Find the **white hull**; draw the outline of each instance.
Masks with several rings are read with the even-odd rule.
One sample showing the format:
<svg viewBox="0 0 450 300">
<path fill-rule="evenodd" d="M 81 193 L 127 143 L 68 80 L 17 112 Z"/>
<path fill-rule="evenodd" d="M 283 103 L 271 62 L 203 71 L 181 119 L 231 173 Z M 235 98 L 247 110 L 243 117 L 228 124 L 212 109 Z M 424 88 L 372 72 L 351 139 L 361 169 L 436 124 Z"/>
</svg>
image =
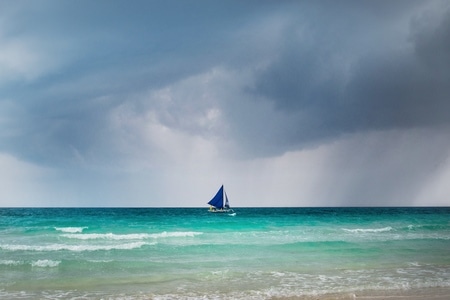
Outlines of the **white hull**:
<svg viewBox="0 0 450 300">
<path fill-rule="evenodd" d="M 211 208 L 210 207 L 209 212 L 214 213 L 226 213 L 235 212 L 231 209 L 221 209 Z"/>
</svg>

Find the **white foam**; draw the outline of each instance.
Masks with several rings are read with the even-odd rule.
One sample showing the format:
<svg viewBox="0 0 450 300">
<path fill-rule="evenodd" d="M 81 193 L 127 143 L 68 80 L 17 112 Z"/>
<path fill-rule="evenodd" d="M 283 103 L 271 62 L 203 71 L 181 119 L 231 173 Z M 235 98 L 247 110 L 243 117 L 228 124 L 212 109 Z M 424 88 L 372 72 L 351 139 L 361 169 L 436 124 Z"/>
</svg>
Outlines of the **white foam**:
<svg viewBox="0 0 450 300">
<path fill-rule="evenodd" d="M 283 272 L 274 271 L 270 273 L 273 277 L 283 277 L 287 275 Z"/>
<path fill-rule="evenodd" d="M 0 260 L 0 265 L 6 265 L 15 266 L 23 264 L 23 262 L 22 261 L 6 260 Z"/>
<path fill-rule="evenodd" d="M 155 238 L 159 238 L 176 237 L 194 237 L 198 235 L 202 235 L 204 233 L 202 232 L 161 232 L 163 233 L 154 234 L 150 234 L 151 237 Z"/>
<path fill-rule="evenodd" d="M 55 230 L 64 232 L 69 233 L 81 233 L 83 230 L 89 228 L 87 227 L 55 227 Z"/>
<path fill-rule="evenodd" d="M 61 262 L 62 261 L 45 260 L 37 260 L 39 261 L 34 261 L 31 263 L 32 267 L 57 267 Z"/>
<path fill-rule="evenodd" d="M 101 234 L 97 233 L 83 234 L 64 234 L 60 236 L 73 239 L 88 240 L 98 239 L 113 240 L 135 240 L 154 239 L 159 238 L 182 237 L 192 237 L 203 234 L 202 232 L 161 232 L 163 233 L 150 234 L 146 233 L 124 234 L 117 234 L 111 233 Z"/>
<path fill-rule="evenodd" d="M 144 239 L 149 238 L 149 234 L 129 234 L 121 235 L 110 233 L 102 234 L 93 233 L 89 234 L 65 234 L 61 235 L 62 237 L 74 239 L 87 240 L 97 239 L 116 240 L 140 240 Z"/>
<path fill-rule="evenodd" d="M 389 226 L 388 227 L 372 229 L 359 229 L 361 228 L 353 229 L 349 229 L 343 228 L 344 231 L 354 233 L 372 233 L 387 232 L 392 230 L 393 228 Z"/>
<path fill-rule="evenodd" d="M 40 251 L 44 252 L 51 251 L 59 251 L 64 250 L 78 252 L 86 251 L 111 250 L 129 250 L 142 247 L 144 245 L 150 245 L 153 243 L 137 242 L 122 244 L 108 245 L 74 245 L 60 244 L 38 245 L 12 245 L 8 244 L 4 245 L 0 245 L 0 249 L 11 251 Z"/>
</svg>

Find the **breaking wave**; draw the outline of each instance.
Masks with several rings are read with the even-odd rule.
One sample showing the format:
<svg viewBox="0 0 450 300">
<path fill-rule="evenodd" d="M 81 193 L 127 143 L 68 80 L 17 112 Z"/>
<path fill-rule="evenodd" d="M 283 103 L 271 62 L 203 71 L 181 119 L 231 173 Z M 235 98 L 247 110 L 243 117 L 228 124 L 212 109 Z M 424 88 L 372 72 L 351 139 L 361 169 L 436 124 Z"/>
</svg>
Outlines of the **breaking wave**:
<svg viewBox="0 0 450 300">
<path fill-rule="evenodd" d="M 343 228 L 344 231 L 352 233 L 372 233 L 387 232 L 392 231 L 393 228 L 389 226 L 388 227 L 372 229 L 362 229 L 358 228 L 356 229 L 349 229 Z"/>
<path fill-rule="evenodd" d="M 134 240 L 155 239 L 159 238 L 182 237 L 192 237 L 203 234 L 202 232 L 163 232 L 161 233 L 150 234 L 146 233 L 124 234 L 116 234 L 112 233 L 100 234 L 96 233 L 86 234 L 63 234 L 60 236 L 67 238 L 73 239 L 88 240 L 98 239 L 111 240 Z"/>
<path fill-rule="evenodd" d="M 22 261 L 8 260 L 0 260 L 0 265 L 15 266 L 23 264 L 23 262 Z"/>
<path fill-rule="evenodd" d="M 87 227 L 55 227 L 55 230 L 67 233 L 81 233 L 83 230 L 89 228 Z"/>
<path fill-rule="evenodd" d="M 131 243 L 111 245 L 74 245 L 60 244 L 38 245 L 12 245 L 8 244 L 4 245 L 0 245 L 0 249 L 10 251 L 39 251 L 43 252 L 52 251 L 60 251 L 62 250 L 78 252 L 86 251 L 113 250 L 129 250 L 139 248 L 145 245 L 152 245 L 156 243 L 136 242 Z"/>
<path fill-rule="evenodd" d="M 44 260 L 36 260 L 38 261 L 33 261 L 31 264 L 32 267 L 57 267 L 61 262 L 62 261 Z"/>
<path fill-rule="evenodd" d="M 30 265 L 33 267 L 56 267 L 62 262 L 53 260 L 44 259 L 42 260 L 31 261 L 26 261 L 6 260 L 0 260 L 0 265 L 9 266 L 21 266 Z"/>
</svg>

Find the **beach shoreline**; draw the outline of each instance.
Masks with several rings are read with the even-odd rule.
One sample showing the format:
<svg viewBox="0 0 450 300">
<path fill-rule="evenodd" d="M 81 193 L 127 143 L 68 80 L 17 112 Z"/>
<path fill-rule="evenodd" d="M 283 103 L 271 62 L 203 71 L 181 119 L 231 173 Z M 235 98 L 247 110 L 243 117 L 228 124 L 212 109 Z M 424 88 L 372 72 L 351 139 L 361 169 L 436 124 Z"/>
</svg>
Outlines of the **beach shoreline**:
<svg viewBox="0 0 450 300">
<path fill-rule="evenodd" d="M 446 300 L 450 299 L 450 288 L 438 287 L 440 288 L 430 288 L 406 290 L 388 290 L 384 291 L 376 290 L 372 290 L 347 293 L 337 293 L 321 295 L 309 296 L 280 297 L 272 297 L 271 300 L 359 300 L 430 300 Z"/>
<path fill-rule="evenodd" d="M 241 295 L 232 292 L 228 293 L 204 293 L 192 290 L 186 293 L 168 292 L 170 293 L 153 293 L 144 289 L 131 289 L 127 291 L 120 292 L 109 290 L 65 290 L 23 291 L 9 291 L 0 289 L 0 298 L 11 299 L 33 299 L 50 298 L 75 299 L 81 297 L 84 299 L 138 299 L 142 300 L 165 299 L 182 299 L 186 300 L 201 299 L 231 299 L 290 300 L 392 300 L 445 300 L 450 299 L 450 288 L 440 287 L 438 288 L 410 289 L 411 290 L 363 290 L 351 292 L 330 293 L 311 295 L 271 296 L 263 291 L 242 291 Z"/>
<path fill-rule="evenodd" d="M 380 292 L 381 291 L 373 292 L 367 292 L 355 293 L 355 297 L 352 299 L 376 300 L 383 299 L 392 299 L 423 300 L 430 299 L 439 300 L 443 300 L 450 299 L 450 288 L 425 288 L 427 289 L 415 290 L 390 291 Z"/>
</svg>

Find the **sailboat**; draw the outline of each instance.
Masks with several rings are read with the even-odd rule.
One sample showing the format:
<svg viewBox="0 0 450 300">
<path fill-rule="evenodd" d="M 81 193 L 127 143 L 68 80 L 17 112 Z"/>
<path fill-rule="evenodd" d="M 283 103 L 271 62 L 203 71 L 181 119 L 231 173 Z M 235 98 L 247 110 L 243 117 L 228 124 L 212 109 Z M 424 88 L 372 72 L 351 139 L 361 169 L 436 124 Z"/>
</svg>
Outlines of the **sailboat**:
<svg viewBox="0 0 450 300">
<path fill-rule="evenodd" d="M 210 206 L 209 211 L 215 213 L 234 213 L 234 211 L 230 208 L 229 203 L 229 201 L 223 185 L 222 185 L 216 194 L 208 203 Z"/>
</svg>

